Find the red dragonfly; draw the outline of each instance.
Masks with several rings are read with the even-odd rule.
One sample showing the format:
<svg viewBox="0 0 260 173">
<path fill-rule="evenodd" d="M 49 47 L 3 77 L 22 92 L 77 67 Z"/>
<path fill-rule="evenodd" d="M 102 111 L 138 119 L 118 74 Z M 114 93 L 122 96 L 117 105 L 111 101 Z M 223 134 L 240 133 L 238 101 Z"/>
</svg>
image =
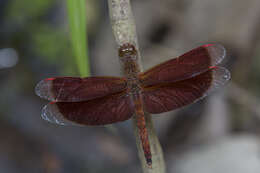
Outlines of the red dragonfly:
<svg viewBox="0 0 260 173">
<path fill-rule="evenodd" d="M 215 66 L 222 61 L 225 56 L 225 51 L 224 47 L 218 44 L 207 44 L 194 49 L 174 59 L 169 60 L 150 69 L 145 72 L 140 72 L 137 62 L 138 56 L 135 46 L 128 44 L 124 44 L 119 49 L 119 58 L 123 65 L 123 70 L 126 77 L 89 77 L 85 78 L 73 77 L 64 77 L 48 78 L 39 82 L 36 87 L 36 94 L 41 97 L 51 102 L 43 108 L 42 116 L 45 120 L 62 125 L 72 124 L 89 125 L 104 125 L 118 122 L 128 120 L 135 114 L 144 153 L 148 166 L 151 166 L 152 160 L 145 119 L 144 112 L 156 114 L 173 110 L 195 102 L 225 84 L 230 78 L 230 74 L 228 70 L 222 67 Z"/>
</svg>

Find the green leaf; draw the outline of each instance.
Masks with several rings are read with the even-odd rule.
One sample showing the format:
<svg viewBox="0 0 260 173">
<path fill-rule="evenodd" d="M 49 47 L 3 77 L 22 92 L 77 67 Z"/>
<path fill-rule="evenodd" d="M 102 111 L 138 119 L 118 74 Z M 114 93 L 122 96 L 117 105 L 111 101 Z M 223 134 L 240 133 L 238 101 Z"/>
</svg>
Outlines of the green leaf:
<svg viewBox="0 0 260 173">
<path fill-rule="evenodd" d="M 86 0 L 67 0 L 68 19 L 69 19 L 70 32 L 72 44 L 72 46 L 75 56 L 76 60 L 76 64 L 77 64 L 80 76 L 85 77 L 90 75 L 90 70 L 88 56 L 87 36 L 86 13 Z"/>
</svg>

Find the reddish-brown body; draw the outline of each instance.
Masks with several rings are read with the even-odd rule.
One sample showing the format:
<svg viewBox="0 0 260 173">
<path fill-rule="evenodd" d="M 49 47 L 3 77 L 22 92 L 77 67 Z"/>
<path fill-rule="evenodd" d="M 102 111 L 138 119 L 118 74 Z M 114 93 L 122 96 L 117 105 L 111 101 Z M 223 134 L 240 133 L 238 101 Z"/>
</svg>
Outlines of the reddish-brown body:
<svg viewBox="0 0 260 173">
<path fill-rule="evenodd" d="M 73 77 L 61 77 L 45 79 L 38 83 L 35 90 L 37 95 L 50 101 L 52 101 L 43 108 L 42 115 L 43 119 L 55 123 L 63 125 L 69 124 L 92 125 L 104 125 L 127 120 L 135 114 L 145 157 L 148 165 L 152 165 L 152 159 L 146 126 L 145 117 L 145 112 L 152 114 L 156 114 L 173 110 L 192 103 L 204 97 L 217 88 L 225 84 L 230 78 L 230 73 L 224 68 L 216 66 L 222 61 L 225 56 L 225 50 L 221 45 L 215 44 L 210 44 L 201 46 L 190 51 L 177 58 L 169 60 L 150 69 L 145 72 L 140 72 L 138 64 L 138 55 L 134 46 L 130 44 L 124 44 L 119 49 L 119 56 L 123 66 L 123 71 L 126 77 L 89 77 L 85 78 Z"/>
<path fill-rule="evenodd" d="M 129 94 L 131 99 L 134 104 L 136 120 L 137 120 L 137 125 L 139 130 L 139 134 L 141 141 L 143 149 L 147 164 L 150 165 L 152 164 L 151 153 L 151 152 L 146 125 L 145 118 L 143 101 L 142 94 L 142 89 L 140 78 L 139 79 L 140 68 L 138 65 L 138 55 L 136 50 L 134 46 L 130 44 L 125 44 L 119 48 L 119 56 L 120 60 L 123 64 L 123 71 L 127 81 L 127 94 Z"/>
</svg>

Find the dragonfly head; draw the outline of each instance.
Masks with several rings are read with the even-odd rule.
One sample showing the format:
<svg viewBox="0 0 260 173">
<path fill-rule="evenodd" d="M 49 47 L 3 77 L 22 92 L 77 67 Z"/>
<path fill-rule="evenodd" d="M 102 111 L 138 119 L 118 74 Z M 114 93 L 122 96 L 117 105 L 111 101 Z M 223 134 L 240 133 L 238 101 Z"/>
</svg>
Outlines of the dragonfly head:
<svg viewBox="0 0 260 173">
<path fill-rule="evenodd" d="M 124 44 L 121 46 L 120 47 L 118 51 L 119 57 L 121 58 L 125 58 L 136 59 L 137 55 L 137 51 L 134 45 L 127 43 L 128 44 Z"/>
</svg>

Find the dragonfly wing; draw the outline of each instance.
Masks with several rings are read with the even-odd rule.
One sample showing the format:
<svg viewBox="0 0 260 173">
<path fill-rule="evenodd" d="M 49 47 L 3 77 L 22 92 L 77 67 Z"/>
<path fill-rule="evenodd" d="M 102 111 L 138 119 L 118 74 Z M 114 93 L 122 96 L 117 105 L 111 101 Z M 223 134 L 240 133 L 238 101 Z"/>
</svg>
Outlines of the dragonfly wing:
<svg viewBox="0 0 260 173">
<path fill-rule="evenodd" d="M 124 93 L 120 93 L 104 97 L 86 101 L 80 102 L 54 102 L 50 103 L 43 108 L 42 114 L 42 118 L 50 122 L 62 125 L 73 125 L 77 124 L 84 125 L 104 125 L 127 120 L 133 115 L 134 111 L 134 106 L 129 96 Z"/>
<path fill-rule="evenodd" d="M 206 71 L 211 67 L 215 66 L 221 62 L 225 56 L 226 52 L 224 47 L 219 44 L 207 44 L 194 49 L 186 53 L 179 57 L 170 60 L 156 66 L 139 75 L 139 77 L 143 86 L 146 86 L 158 84 L 170 82 L 174 82 L 190 78 Z"/>
<path fill-rule="evenodd" d="M 144 107 L 147 112 L 155 114 L 170 111 L 192 103 L 206 96 L 218 88 L 226 84 L 226 83 L 230 78 L 230 74 L 228 70 L 224 68 L 220 67 L 214 67 L 209 70 L 194 77 L 181 81 L 171 83 L 167 84 L 157 85 L 145 88 L 144 87 L 143 93 Z"/>
<path fill-rule="evenodd" d="M 36 94 L 42 98 L 52 101 L 59 102 L 76 102 L 89 100 L 105 96 L 109 94 L 117 93 L 126 89 L 126 81 L 124 78 L 110 77 L 90 77 L 86 78 L 72 77 L 58 77 L 56 78 L 50 78 L 40 81 L 37 85 L 35 89 Z"/>
</svg>

